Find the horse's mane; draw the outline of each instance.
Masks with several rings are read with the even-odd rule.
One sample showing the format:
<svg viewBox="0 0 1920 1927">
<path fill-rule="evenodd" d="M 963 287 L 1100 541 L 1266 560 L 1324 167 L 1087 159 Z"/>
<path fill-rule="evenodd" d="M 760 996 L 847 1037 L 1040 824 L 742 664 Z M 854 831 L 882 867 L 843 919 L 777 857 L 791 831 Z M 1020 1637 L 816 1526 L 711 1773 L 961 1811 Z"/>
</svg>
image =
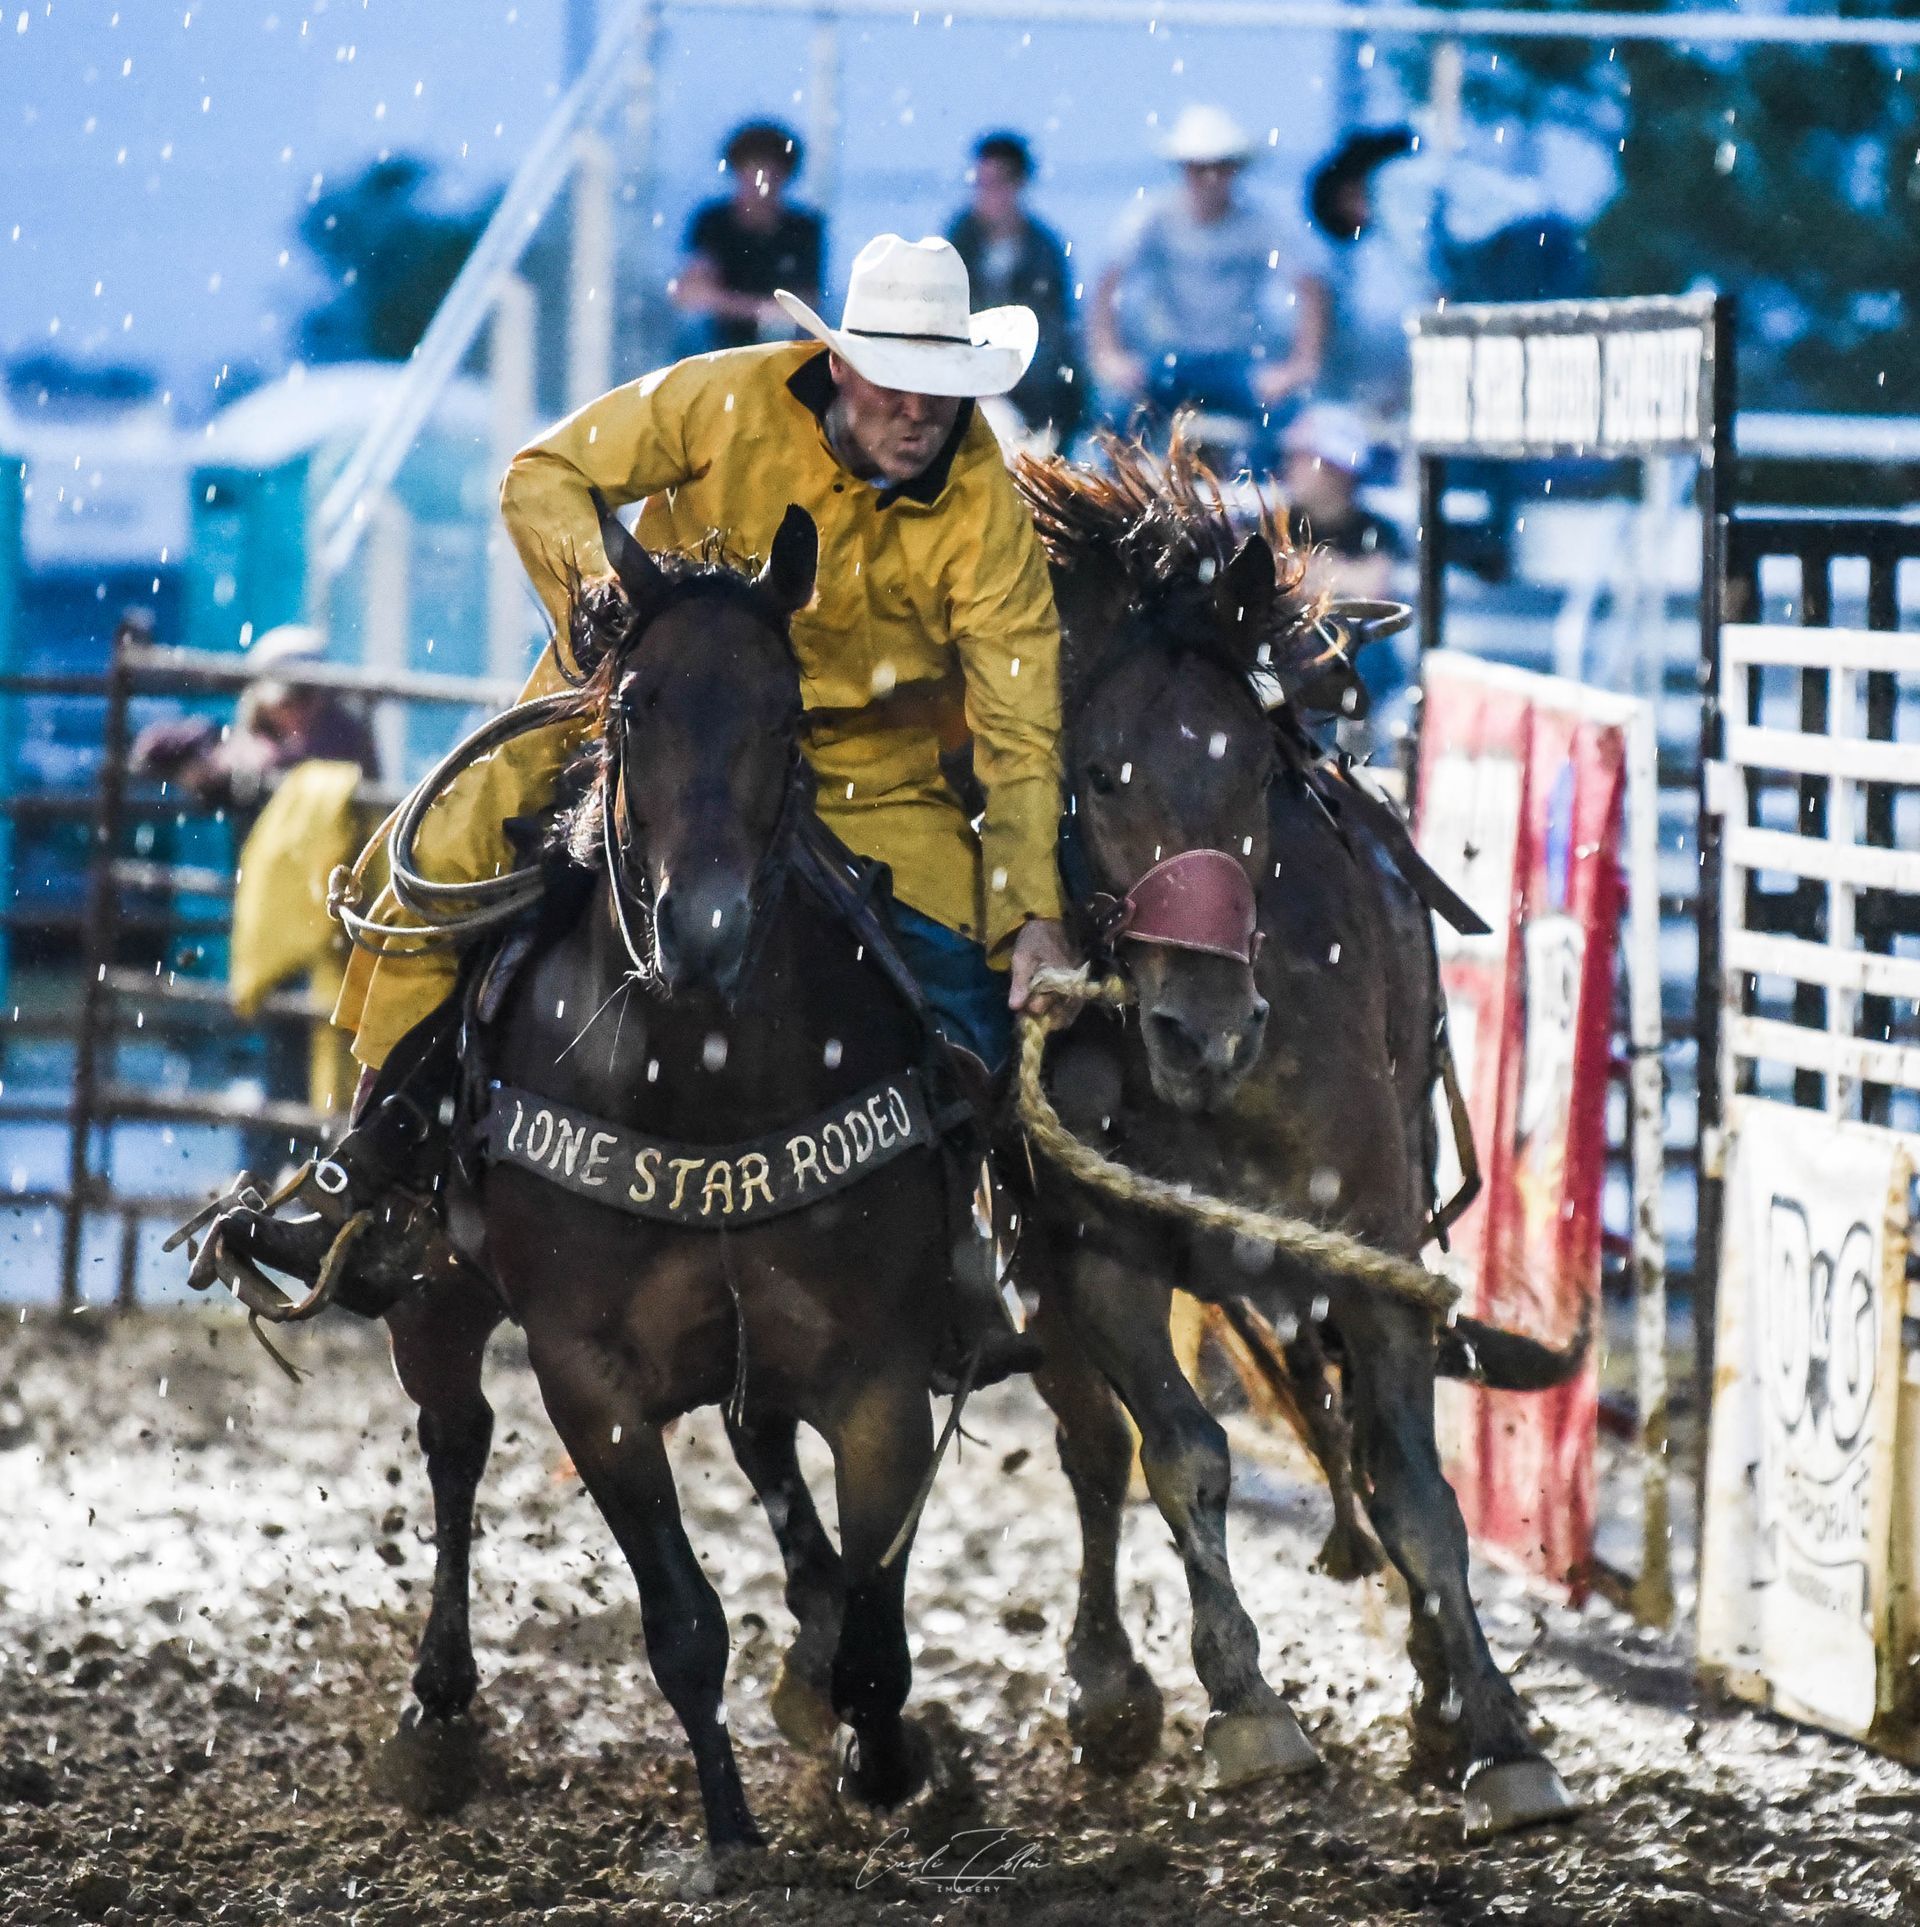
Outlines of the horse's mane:
<svg viewBox="0 0 1920 1927">
<path fill-rule="evenodd" d="M 1232 518 L 1220 480 L 1192 448 L 1179 424 L 1164 455 L 1109 433 L 1099 439 L 1099 466 L 1021 456 L 1013 471 L 1053 568 L 1063 621 L 1062 678 L 1070 693 L 1119 648 L 1130 645 L 1206 655 L 1243 677 L 1265 671 L 1290 693 L 1324 675 L 1337 651 L 1320 626 L 1326 600 L 1305 591 L 1306 557 L 1262 498 L 1256 528 L 1271 560 L 1271 581 L 1251 584 L 1258 593 L 1245 602 L 1224 596 L 1217 585 L 1250 537 Z"/>
<path fill-rule="evenodd" d="M 609 581 L 583 583 L 576 568 L 569 573 L 566 650 L 555 650 L 563 676 L 581 692 L 583 712 L 603 721 L 606 704 L 630 653 L 645 629 L 676 602 L 700 595 L 730 597 L 755 608 L 771 626 L 785 633 L 786 616 L 773 610 L 758 585 L 756 561 L 731 549 L 723 532 L 713 530 L 691 552 L 662 551 L 652 554 L 652 565 L 665 580 L 666 590 L 641 611 Z"/>
</svg>

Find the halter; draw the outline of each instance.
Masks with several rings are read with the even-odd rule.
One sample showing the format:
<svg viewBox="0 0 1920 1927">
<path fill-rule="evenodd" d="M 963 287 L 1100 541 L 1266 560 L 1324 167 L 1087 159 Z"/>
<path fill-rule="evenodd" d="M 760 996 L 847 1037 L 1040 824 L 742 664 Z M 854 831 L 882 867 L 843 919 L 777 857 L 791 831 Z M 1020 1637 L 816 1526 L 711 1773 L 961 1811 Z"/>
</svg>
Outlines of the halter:
<svg viewBox="0 0 1920 1927">
<path fill-rule="evenodd" d="M 614 922 L 630 965 L 624 978 L 663 999 L 671 994 L 661 967 L 654 897 L 647 879 L 633 877 L 613 824 L 625 754 L 625 731 L 610 708 L 607 727 L 610 757 L 601 809 L 601 840 Z M 789 850 L 811 794 L 810 772 L 797 742 L 792 747 L 779 815 L 749 887 L 750 947 L 742 969 L 742 980 L 751 970 L 768 910 L 783 878 Z"/>
<path fill-rule="evenodd" d="M 609 892 L 615 925 L 630 963 L 625 978 L 644 989 L 663 994 L 665 988 L 660 967 L 657 930 L 650 887 L 643 877 L 637 885 L 629 886 L 626 865 L 614 833 L 612 821 L 619 787 L 616 781 L 612 793 L 602 797 L 602 844 L 609 880 Z M 646 940 L 644 953 L 635 940 L 627 912 L 627 893 L 630 886 L 636 891 L 635 908 L 643 921 Z"/>
<path fill-rule="evenodd" d="M 1121 939 L 1221 956 L 1252 965 L 1261 947 L 1255 893 L 1240 862 L 1226 851 L 1195 847 L 1154 864 L 1122 897 L 1096 892 L 1088 905 L 1099 941 L 1110 949 Z"/>
</svg>

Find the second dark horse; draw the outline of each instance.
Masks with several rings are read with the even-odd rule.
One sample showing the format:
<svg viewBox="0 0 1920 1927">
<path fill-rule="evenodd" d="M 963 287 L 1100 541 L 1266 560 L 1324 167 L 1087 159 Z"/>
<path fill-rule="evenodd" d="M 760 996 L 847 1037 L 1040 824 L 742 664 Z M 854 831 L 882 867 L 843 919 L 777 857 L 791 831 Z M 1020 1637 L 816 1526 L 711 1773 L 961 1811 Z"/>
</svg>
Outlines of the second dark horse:
<svg viewBox="0 0 1920 1927">
<path fill-rule="evenodd" d="M 1340 1225 L 1376 1248 L 1412 1259 L 1423 1245 L 1432 1194 L 1438 981 L 1428 914 L 1397 859 L 1381 810 L 1316 768 L 1317 752 L 1296 724 L 1262 713 L 1261 672 L 1299 688 L 1328 673 L 1316 611 L 1299 591 L 1303 564 L 1272 531 L 1240 541 L 1210 477 L 1178 443 L 1165 462 L 1113 446 L 1107 471 L 1028 465 L 1021 477 L 1051 552 L 1062 619 L 1066 773 L 1082 892 L 1114 906 L 1180 853 L 1199 850 L 1219 889 L 1238 897 L 1256 934 L 1241 949 L 1120 940 L 1112 948 L 1134 989 L 1138 1021 L 1089 1012 L 1056 1049 L 1053 1073 L 1063 1120 L 1122 1159 L 1197 1189 Z M 1090 1763 L 1121 1771 L 1140 1764 L 1159 1736 L 1160 1695 L 1133 1654 L 1117 1605 L 1115 1566 L 1135 1422 L 1147 1484 L 1181 1551 L 1191 1591 L 1194 1661 L 1213 1708 L 1203 1747 L 1220 1784 L 1313 1766 L 1315 1752 L 1260 1670 L 1257 1634 L 1230 1577 L 1226 1547 L 1227 1439 L 1178 1368 L 1167 1331 L 1171 1289 L 1230 1305 L 1250 1301 L 1290 1343 L 1286 1363 L 1302 1374 L 1337 1497 L 1347 1472 L 1411 1598 L 1409 1647 L 1420 1685 L 1414 1724 L 1422 1755 L 1463 1781 L 1470 1834 L 1556 1817 L 1573 1806 L 1488 1648 L 1468 1588 L 1466 1531 L 1435 1449 L 1434 1379 L 1460 1345 L 1420 1308 L 1248 1242 L 1150 1215 L 1046 1171 L 1028 1249 L 1049 1357 L 1039 1384 L 1055 1412 L 1084 1537 L 1080 1601 L 1068 1646 L 1072 1728 Z M 1578 1363 L 1506 1334 L 1484 1333 L 1484 1351 L 1513 1384 L 1546 1382 Z M 1322 1346 L 1341 1363 L 1346 1407 L 1322 1405 Z M 1344 1555 L 1356 1565 L 1375 1549 L 1349 1534 Z"/>
</svg>

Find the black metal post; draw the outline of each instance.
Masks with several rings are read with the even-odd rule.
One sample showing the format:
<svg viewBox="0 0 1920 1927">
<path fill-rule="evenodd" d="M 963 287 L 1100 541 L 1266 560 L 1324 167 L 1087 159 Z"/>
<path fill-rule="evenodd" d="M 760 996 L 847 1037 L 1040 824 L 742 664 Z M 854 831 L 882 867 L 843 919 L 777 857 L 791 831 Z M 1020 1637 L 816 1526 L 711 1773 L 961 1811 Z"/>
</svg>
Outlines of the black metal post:
<svg viewBox="0 0 1920 1927">
<path fill-rule="evenodd" d="M 1697 1499 L 1704 1508 L 1706 1443 L 1712 1398 L 1717 1282 L 1722 1223 L 1721 1155 L 1724 1108 L 1720 1083 L 1721 1010 L 1723 970 L 1721 931 L 1724 866 L 1722 826 L 1714 808 L 1717 770 L 1724 755 L 1721 636 L 1724 619 L 1727 525 L 1734 506 L 1733 426 L 1736 403 L 1732 298 L 1723 294 L 1715 299 L 1711 327 L 1710 413 L 1698 487 L 1702 532 L 1699 785 L 1696 1010 L 1697 1202 L 1693 1299 L 1696 1407 L 1699 1427 Z"/>
<path fill-rule="evenodd" d="M 80 1301 L 80 1266 L 87 1211 L 93 1192 L 92 1145 L 108 999 L 105 977 L 115 954 L 118 906 L 112 866 L 121 838 L 130 737 L 129 714 L 131 679 L 127 650 L 153 641 L 152 617 L 141 611 L 127 611 L 115 633 L 107 677 L 101 765 L 93 817 L 87 908 L 82 947 L 82 994 L 76 1034 L 66 1212 L 63 1230 L 60 1302 L 69 1308 Z"/>
<path fill-rule="evenodd" d="M 1445 614 L 1446 531 L 1442 509 L 1446 485 L 1446 457 L 1422 453 L 1417 459 L 1418 518 L 1416 535 L 1418 580 L 1417 640 L 1420 662 L 1443 642 Z M 1416 663 L 1416 679 L 1409 731 L 1402 746 L 1403 774 L 1409 809 L 1417 795 L 1420 733 L 1423 721 L 1422 691 Z"/>
</svg>

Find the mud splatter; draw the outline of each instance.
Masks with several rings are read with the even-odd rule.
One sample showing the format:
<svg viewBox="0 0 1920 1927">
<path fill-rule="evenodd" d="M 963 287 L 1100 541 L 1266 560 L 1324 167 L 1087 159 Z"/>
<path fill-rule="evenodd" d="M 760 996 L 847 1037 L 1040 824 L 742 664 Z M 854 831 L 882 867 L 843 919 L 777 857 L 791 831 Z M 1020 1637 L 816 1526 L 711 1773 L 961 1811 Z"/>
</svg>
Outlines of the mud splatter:
<svg viewBox="0 0 1920 1927">
<path fill-rule="evenodd" d="M 1845 1745 L 1697 1697 L 1685 1634 L 1649 1639 L 1598 1604 L 1581 1614 L 1540 1605 L 1498 1574 L 1476 1576 L 1492 1639 L 1519 1674 L 1567 1777 L 1597 1811 L 1573 1827 L 1467 1851 L 1450 1797 L 1409 1778 L 1402 1609 L 1380 1583 L 1347 1589 L 1306 1569 L 1327 1522 L 1319 1495 L 1272 1479 L 1234 1518 L 1233 1551 L 1268 1659 L 1329 1762 L 1324 1778 L 1217 1797 L 1201 1788 L 1182 1575 L 1156 1515 L 1136 1507 L 1127 1526 L 1127 1615 L 1170 1706 L 1161 1756 L 1129 1784 L 1092 1779 L 1070 1759 L 1061 1648 L 1072 1607 L 1072 1513 L 1043 1412 L 1024 1387 L 984 1397 L 929 1510 L 909 1589 L 919 1708 L 943 1766 L 935 1793 L 891 1819 L 843 1807 L 828 1762 L 798 1757 L 774 1731 L 764 1700 L 787 1628 L 772 1543 L 707 1419 L 684 1426 L 674 1448 L 693 1534 L 734 1626 L 730 1713 L 769 1849 L 715 1870 L 700 1859 L 697 1797 L 677 1728 L 648 1675 L 629 1575 L 560 1457 L 523 1359 L 503 1341 L 489 1379 L 499 1418 L 475 1555 L 475 1626 L 487 1760 L 479 1793 L 455 1818 L 422 1821 L 371 1791 L 370 1758 L 400 1712 L 432 1567 L 425 1481 L 377 1333 L 343 1324 L 295 1340 L 316 1378 L 293 1391 L 227 1315 L 193 1309 L 122 1320 L 37 1316 L 0 1332 L 0 1921 L 691 1922 L 701 1920 L 1108 1923 L 1132 1919 L 1465 1923 L 1853 1922 L 1911 1920 L 1920 1910 L 1920 1778 Z"/>
</svg>

